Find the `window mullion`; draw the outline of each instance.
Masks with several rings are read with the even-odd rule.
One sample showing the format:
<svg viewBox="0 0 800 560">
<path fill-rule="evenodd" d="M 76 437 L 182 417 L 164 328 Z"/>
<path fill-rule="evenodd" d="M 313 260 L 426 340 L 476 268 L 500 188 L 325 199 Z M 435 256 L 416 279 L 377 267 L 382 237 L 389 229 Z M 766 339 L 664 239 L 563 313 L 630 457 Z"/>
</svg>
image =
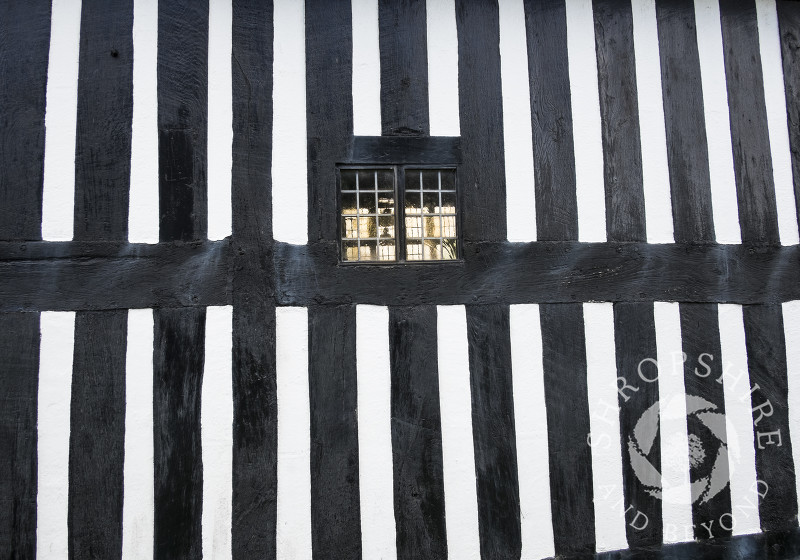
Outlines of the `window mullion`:
<svg viewBox="0 0 800 560">
<path fill-rule="evenodd" d="M 405 244 L 406 235 L 405 230 L 405 169 L 402 167 L 395 167 L 395 194 L 396 198 L 395 207 L 395 219 L 396 249 L 396 262 L 402 262 L 406 261 Z"/>
</svg>

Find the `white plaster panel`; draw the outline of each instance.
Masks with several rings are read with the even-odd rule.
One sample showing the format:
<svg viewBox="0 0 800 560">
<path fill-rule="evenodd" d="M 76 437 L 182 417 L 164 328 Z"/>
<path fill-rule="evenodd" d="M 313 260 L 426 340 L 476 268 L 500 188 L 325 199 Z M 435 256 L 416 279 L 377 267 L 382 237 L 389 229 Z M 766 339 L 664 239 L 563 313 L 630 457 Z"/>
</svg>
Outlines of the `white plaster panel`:
<svg viewBox="0 0 800 560">
<path fill-rule="evenodd" d="M 466 560 L 480 558 L 476 479 L 472 425 L 472 408 L 466 314 L 465 306 L 437 306 L 437 331 L 439 384 L 442 434 L 442 447 L 448 556 Z"/>
<path fill-rule="evenodd" d="M 126 404 L 125 421 L 122 556 L 122 560 L 143 560 L 153 557 L 154 527 L 154 453 L 153 430 L 153 359 L 154 325 L 152 309 L 133 309 L 128 311 L 128 322 L 126 360 Z"/>
<path fill-rule="evenodd" d="M 310 410 L 308 375 L 308 313 L 305 307 L 277 307 L 276 312 L 276 380 L 278 415 L 277 515 L 277 557 L 283 560 L 310 560 L 312 556 L 311 545 L 310 435 Z"/>
<path fill-rule="evenodd" d="M 380 91 L 380 62 L 379 37 L 378 0 L 351 0 L 352 16 L 353 55 L 352 68 L 353 122 L 355 136 L 380 136 L 382 131 L 381 122 Z"/>
<path fill-rule="evenodd" d="M 231 0 L 210 0 L 209 5 L 208 83 L 208 240 L 220 240 L 231 235 L 231 211 L 232 151 L 233 132 L 232 127 L 232 11 Z"/>
<path fill-rule="evenodd" d="M 75 160 L 79 48 L 81 13 L 81 2 L 77 0 L 52 0 L 51 31 L 46 96 L 44 169 L 42 211 L 42 235 L 44 240 L 55 241 L 67 241 L 73 238 L 75 182 Z"/>
<path fill-rule="evenodd" d="M 528 77 L 527 38 L 523 0 L 509 0 L 499 3 L 499 20 L 504 140 L 506 187 L 507 237 L 509 241 L 524 242 L 536 241 L 536 225 L 535 188 L 529 82 Z"/>
<path fill-rule="evenodd" d="M 307 176 L 305 26 L 304 2 L 292 0 L 275 0 L 274 5 L 273 117 L 272 170 L 273 235 L 275 240 L 295 244 L 306 244 L 308 239 L 307 222 Z"/>
<path fill-rule="evenodd" d="M 723 373 L 722 382 L 724 391 L 729 461 L 731 500 L 734 535 L 750 534 L 760 531 L 760 522 L 756 481 L 754 435 L 745 334 L 742 307 L 735 304 L 720 304 L 718 310 Z"/>
<path fill-rule="evenodd" d="M 37 500 L 37 529 L 36 544 L 37 558 L 68 558 L 68 540 L 67 519 L 71 389 L 73 361 L 75 312 L 42 312 L 40 320 L 41 331 L 38 404 L 37 479 L 38 483 Z"/>
<path fill-rule="evenodd" d="M 202 550 L 204 559 L 226 560 L 231 558 L 232 475 L 233 465 L 232 453 L 233 445 L 232 336 L 232 306 L 207 307 L 204 369 L 201 394 L 201 438 L 203 474 Z"/>
<path fill-rule="evenodd" d="M 458 83 L 458 42 L 454 0 L 426 0 L 427 22 L 427 43 L 429 110 L 430 136 L 460 136 L 460 123 Z"/>
<path fill-rule="evenodd" d="M 571 0 L 566 3 L 568 59 L 572 109 L 576 178 L 579 241 L 586 242 L 606 242 L 606 220 L 604 171 L 598 86 L 592 0 Z"/>
<path fill-rule="evenodd" d="M 674 243 L 674 233 L 672 207 L 662 95 L 661 70 L 655 4 L 655 0 L 637 0 L 631 4 L 633 24 L 634 49 L 642 160 L 642 170 L 647 239 L 647 243 Z"/>
<path fill-rule="evenodd" d="M 359 481 L 361 513 L 362 557 L 389 560 L 396 559 L 396 528 L 394 514 L 394 498 L 391 423 L 391 379 L 389 347 L 389 315 L 388 308 L 381 306 L 358 305 L 356 309 L 356 332 L 358 411 Z"/>
<path fill-rule="evenodd" d="M 713 216 L 716 240 L 720 243 L 735 244 L 741 243 L 741 236 L 733 161 L 729 115 L 719 7 L 718 0 L 695 0 L 695 10 L 698 48 L 699 54 L 707 139 Z"/>
<path fill-rule="evenodd" d="M 128 238 L 131 243 L 157 243 L 159 239 L 159 174 L 157 103 L 157 46 L 158 12 L 157 0 L 134 0 L 133 33 L 133 104 Z"/>
<path fill-rule="evenodd" d="M 655 302 L 654 312 L 657 352 L 662 480 L 662 511 L 664 543 L 693 541 L 694 532 L 692 518 L 688 436 L 686 398 L 684 382 L 683 356 L 679 307 L 678 303 Z"/>
<path fill-rule="evenodd" d="M 603 551 L 627 548 L 622 470 L 622 456 L 620 444 L 620 430 L 614 331 L 613 303 L 583 303 L 585 330 L 587 369 L 587 382 L 591 437 L 592 468 L 595 520 L 596 550 Z"/>
<path fill-rule="evenodd" d="M 527 560 L 555 556 L 550 493 L 548 436 L 544 384 L 543 355 L 539 306 L 535 304 L 510 305 L 510 328 L 514 407 L 521 516 L 522 558 Z"/>
</svg>

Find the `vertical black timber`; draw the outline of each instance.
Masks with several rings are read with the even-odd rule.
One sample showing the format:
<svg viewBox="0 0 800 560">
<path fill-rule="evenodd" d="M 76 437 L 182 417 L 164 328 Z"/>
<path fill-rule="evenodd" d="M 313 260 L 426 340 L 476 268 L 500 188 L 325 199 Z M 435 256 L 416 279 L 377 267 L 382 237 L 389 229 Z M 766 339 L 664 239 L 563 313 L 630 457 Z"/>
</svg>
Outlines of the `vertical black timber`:
<svg viewBox="0 0 800 560">
<path fill-rule="evenodd" d="M 759 481 L 759 511 L 761 527 L 763 531 L 777 531 L 793 529 L 798 526 L 798 509 L 793 460 L 788 417 L 788 378 L 784 329 L 781 304 L 743 306 L 748 368 L 750 381 L 757 477 Z"/>
<path fill-rule="evenodd" d="M 441 424 L 437 355 L 437 312 L 434 306 L 390 308 L 391 418 L 394 488 L 394 506 L 397 534 L 397 560 L 433 560 L 447 557 Z"/>
<path fill-rule="evenodd" d="M 562 240 L 577 240 L 578 234 L 577 201 L 573 130 L 568 62 L 566 14 L 565 0 L 524 0 L 526 24 L 534 164 L 537 237 L 539 241 Z"/>
<path fill-rule="evenodd" d="M 521 547 L 520 506 L 511 364 L 509 306 L 469 306 L 467 310 L 467 319 L 474 444 L 481 554 L 484 559 L 502 559 L 519 558 Z"/>
<path fill-rule="evenodd" d="M 202 553 L 201 533 L 203 469 L 201 447 L 201 392 L 204 362 L 205 308 L 186 308 L 182 309 L 158 309 L 154 311 L 154 481 L 155 518 L 154 523 L 154 560 L 166 560 L 176 558 L 200 558 Z"/>
<path fill-rule="evenodd" d="M 309 378 L 311 449 L 311 493 L 312 549 L 314 558 L 361 559 L 361 545 L 358 441 L 356 347 L 356 317 L 355 306 L 313 306 L 309 308 Z"/>
<path fill-rule="evenodd" d="M 720 11 L 735 175 L 742 239 L 743 243 L 780 243 L 773 173 L 758 34 L 758 26 L 755 0 L 720 0 Z"/>
<path fill-rule="evenodd" d="M 776 3 L 778 17 L 787 110 L 793 180 L 797 216 L 800 221 L 800 3 L 794 2 L 780 1 Z"/>
<path fill-rule="evenodd" d="M 178 240 L 182 241 L 201 240 L 207 236 L 207 153 L 208 34 L 209 16 L 208 0 L 176 0 L 158 3 L 158 48 L 157 77 L 159 156 L 159 240 L 164 241 Z"/>
<path fill-rule="evenodd" d="M 547 417 L 551 504 L 555 552 L 556 556 L 564 556 L 593 553 L 595 549 L 594 516 L 591 450 L 587 440 L 590 430 L 584 321 L 582 303 L 540 305 L 540 317 L 542 336 L 545 399 Z"/>
<path fill-rule="evenodd" d="M 277 506 L 277 412 L 275 354 L 275 309 L 273 300 L 271 198 L 273 24 L 273 3 L 254 0 L 234 0 L 232 8 L 233 108 L 233 156 L 232 179 L 233 242 L 235 249 L 235 271 L 233 277 L 233 438 L 232 559 L 275 558 Z"/>
<path fill-rule="evenodd" d="M 708 152 L 700 64 L 697 42 L 694 4 L 693 0 L 656 0 L 656 8 L 662 84 L 662 90 L 675 242 L 681 243 L 714 242 L 715 238 L 712 210 Z"/>
<path fill-rule="evenodd" d="M 49 53 L 51 4 L 50 0 L 37 0 L 28 2 L 1 2 L 0 7 L 0 240 L 41 240 L 42 191 L 44 160 L 46 87 Z"/>
<path fill-rule="evenodd" d="M 131 134 L 133 103 L 133 0 L 83 0 L 81 10 L 81 17 L 75 173 L 74 240 L 123 240 L 127 238 L 131 155 Z"/>
<path fill-rule="evenodd" d="M 380 93 L 382 130 L 382 135 L 429 135 L 427 44 L 426 9 L 425 0 L 378 0 L 381 86 Z M 354 30 L 361 34 L 365 30 Z"/>
<path fill-rule="evenodd" d="M 462 236 L 465 241 L 497 241 L 506 239 L 506 198 L 499 43 L 499 15 L 496 3 L 456 0 L 456 20 L 458 40 L 459 102 L 462 160 L 458 170 L 458 182 L 462 204 Z"/>
<path fill-rule="evenodd" d="M 3 475 L 0 479 L 0 511 L 4 512 L 0 519 L 0 558 L 34 558 L 36 554 L 37 500 L 37 435 L 38 379 L 40 338 L 39 313 L 2 313 L 0 317 L 0 392 L 4 403 L 0 410 L 0 471 Z"/>
<path fill-rule="evenodd" d="M 70 421 L 69 462 L 68 535 L 69 559 L 106 559 L 121 558 L 122 550 L 123 466 L 124 462 L 127 310 L 85 311 L 76 313 Z"/>
<path fill-rule="evenodd" d="M 705 478 L 710 481 L 712 472 L 716 465 L 721 442 L 727 443 L 726 427 L 724 419 L 725 409 L 723 384 L 719 382 L 723 374 L 717 304 L 680 303 L 682 349 L 687 358 L 684 364 L 684 384 L 687 397 L 687 418 L 690 447 L 699 442 L 706 455 L 705 460 L 696 466 L 690 464 L 690 477 L 693 482 Z M 715 495 L 711 496 L 711 488 L 707 488 L 692 505 L 694 532 L 696 540 L 730 536 L 733 532 L 718 522 L 721 516 L 731 512 L 731 498 L 727 455 L 719 460 L 717 476 L 721 477 L 727 485 Z M 691 412 L 692 397 L 700 397 L 715 407 L 712 409 L 703 408 L 705 416 L 699 416 Z M 715 431 L 709 429 L 710 423 Z"/>
<path fill-rule="evenodd" d="M 646 241 L 646 233 L 641 148 L 631 5 L 630 0 L 593 0 L 593 6 L 604 164 L 607 236 L 610 241 Z"/>
<path fill-rule="evenodd" d="M 335 163 L 346 160 L 352 144 L 353 126 L 352 83 L 352 23 L 350 0 L 306 0 L 305 8 L 306 50 L 306 93 L 308 150 L 308 237 L 310 242 L 322 240 L 336 242 L 338 238 L 336 204 L 337 199 L 335 171 Z"/>
<path fill-rule="evenodd" d="M 618 403 L 620 410 L 620 441 L 622 454 L 624 507 L 626 511 L 626 534 L 629 545 L 634 547 L 659 545 L 662 541 L 663 533 L 662 506 L 660 500 L 652 496 L 637 478 L 632 466 L 630 444 L 635 441 L 634 430 L 643 413 L 659 402 L 659 393 L 657 380 L 658 368 L 651 360 L 657 360 L 657 353 L 653 303 L 641 303 L 619 302 L 614 304 L 615 349 L 617 368 Z M 658 433 L 646 458 L 660 473 L 661 461 L 660 433 Z M 654 382 L 644 381 L 643 377 Z"/>
</svg>

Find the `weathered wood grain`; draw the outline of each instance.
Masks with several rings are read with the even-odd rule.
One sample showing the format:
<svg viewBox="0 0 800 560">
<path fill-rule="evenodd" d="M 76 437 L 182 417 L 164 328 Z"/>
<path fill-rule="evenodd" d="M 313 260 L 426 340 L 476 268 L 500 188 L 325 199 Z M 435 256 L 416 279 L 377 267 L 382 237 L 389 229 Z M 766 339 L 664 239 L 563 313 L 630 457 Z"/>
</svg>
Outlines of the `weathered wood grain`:
<svg viewBox="0 0 800 560">
<path fill-rule="evenodd" d="M 127 240 L 131 157 L 131 144 L 133 104 L 133 0 L 83 0 L 81 7 L 81 26 L 78 83 L 78 96 L 75 171 L 74 240 Z"/>
</svg>

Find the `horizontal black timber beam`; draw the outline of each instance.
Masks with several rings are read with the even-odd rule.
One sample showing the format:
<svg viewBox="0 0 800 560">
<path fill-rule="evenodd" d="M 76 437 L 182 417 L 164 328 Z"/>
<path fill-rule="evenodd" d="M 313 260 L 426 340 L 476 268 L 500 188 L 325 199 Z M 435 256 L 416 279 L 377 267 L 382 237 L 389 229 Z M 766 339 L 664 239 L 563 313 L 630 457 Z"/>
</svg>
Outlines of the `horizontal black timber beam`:
<svg viewBox="0 0 800 560">
<path fill-rule="evenodd" d="M 229 241 L 188 243 L 132 244 L 118 242 L 0 242 L 0 311 L 91 310 L 135 308 L 194 307 L 231 304 L 231 290 L 232 254 Z"/>
<path fill-rule="evenodd" d="M 438 165 L 457 164 L 461 162 L 460 137 L 422 137 L 354 136 L 352 152 L 348 161 L 340 163 L 389 164 L 405 164 Z"/>
<path fill-rule="evenodd" d="M 654 546 L 599 553 L 594 556 L 595 560 L 716 560 L 720 558 L 745 558 L 749 560 L 778 560 L 796 558 L 800 555 L 800 530 L 795 529 L 790 531 L 772 531 L 732 537 Z M 585 560 L 587 556 L 562 556 L 562 560 Z"/>
<path fill-rule="evenodd" d="M 591 301 L 666 301 L 755 304 L 783 302 L 800 298 L 800 249 L 796 246 L 688 245 L 668 244 L 551 242 L 521 243 L 464 243 L 464 261 L 395 265 L 361 265 L 337 264 L 336 244 L 322 242 L 305 246 L 277 243 L 275 248 L 276 296 L 278 305 L 306 305 L 310 303 L 355 303 L 384 305 L 557 303 Z"/>
</svg>

